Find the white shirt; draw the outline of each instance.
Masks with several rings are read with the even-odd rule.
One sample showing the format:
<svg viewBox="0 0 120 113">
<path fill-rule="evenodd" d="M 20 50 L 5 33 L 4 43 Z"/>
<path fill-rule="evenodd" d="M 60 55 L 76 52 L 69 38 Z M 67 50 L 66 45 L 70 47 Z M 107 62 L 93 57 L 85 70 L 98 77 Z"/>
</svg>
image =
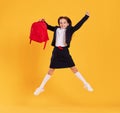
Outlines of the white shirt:
<svg viewBox="0 0 120 113">
<path fill-rule="evenodd" d="M 66 29 L 62 28 L 57 28 L 56 33 L 56 38 L 55 45 L 56 47 L 60 46 L 63 47 L 67 46 L 66 41 L 66 35 L 65 37 L 66 33 Z"/>
</svg>

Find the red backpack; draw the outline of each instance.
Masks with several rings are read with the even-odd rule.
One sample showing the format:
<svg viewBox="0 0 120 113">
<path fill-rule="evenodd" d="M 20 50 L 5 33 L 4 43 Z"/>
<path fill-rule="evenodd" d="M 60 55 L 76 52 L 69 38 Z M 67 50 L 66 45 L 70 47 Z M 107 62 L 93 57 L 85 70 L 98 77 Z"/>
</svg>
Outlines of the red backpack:
<svg viewBox="0 0 120 113">
<path fill-rule="evenodd" d="M 32 40 L 40 43 L 45 42 L 44 44 L 44 48 L 42 49 L 45 49 L 46 45 L 46 44 L 49 39 L 47 31 L 47 26 L 45 22 L 43 21 L 37 21 L 39 22 L 34 22 L 31 27 L 30 36 L 30 45 Z"/>
</svg>

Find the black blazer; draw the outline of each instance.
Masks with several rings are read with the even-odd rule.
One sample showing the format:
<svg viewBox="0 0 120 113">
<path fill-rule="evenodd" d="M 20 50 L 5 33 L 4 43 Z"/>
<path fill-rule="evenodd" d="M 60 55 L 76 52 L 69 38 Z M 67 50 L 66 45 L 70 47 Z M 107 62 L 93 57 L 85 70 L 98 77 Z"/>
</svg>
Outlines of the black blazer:
<svg viewBox="0 0 120 113">
<path fill-rule="evenodd" d="M 78 30 L 89 17 L 90 16 L 86 15 L 74 26 L 68 26 L 66 29 L 66 42 L 68 47 L 70 47 L 70 44 L 73 33 Z M 52 26 L 46 23 L 47 25 L 47 29 L 48 29 L 54 32 L 53 39 L 51 45 L 54 46 L 55 46 L 56 36 L 56 29 L 60 27 L 58 26 Z"/>
</svg>

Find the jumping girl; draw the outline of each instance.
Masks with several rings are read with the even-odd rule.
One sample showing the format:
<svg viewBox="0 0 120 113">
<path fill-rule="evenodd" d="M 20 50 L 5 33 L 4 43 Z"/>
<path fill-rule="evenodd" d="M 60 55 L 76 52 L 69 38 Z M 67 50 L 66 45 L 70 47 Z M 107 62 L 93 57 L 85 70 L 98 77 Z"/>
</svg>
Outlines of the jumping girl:
<svg viewBox="0 0 120 113">
<path fill-rule="evenodd" d="M 46 21 L 47 27 L 48 29 L 54 32 L 52 44 L 53 47 L 54 45 L 54 48 L 52 54 L 50 65 L 50 69 L 48 71 L 39 87 L 35 90 L 34 95 L 38 95 L 42 92 L 44 91 L 44 87 L 45 85 L 51 77 L 53 73 L 55 70 L 56 69 L 66 68 L 70 68 L 71 70 L 76 76 L 77 77 L 83 82 L 84 86 L 87 90 L 91 92 L 92 90 L 93 92 L 93 88 L 90 85 L 81 74 L 76 67 L 74 62 L 70 54 L 69 50 L 70 44 L 72 37 L 73 33 L 78 30 L 89 17 L 89 13 L 87 11 L 85 15 L 75 26 L 72 26 L 72 22 L 71 21 L 68 17 L 64 16 L 59 17 L 58 20 L 58 25 L 60 26 L 52 26 L 48 24 L 47 23 Z"/>
</svg>

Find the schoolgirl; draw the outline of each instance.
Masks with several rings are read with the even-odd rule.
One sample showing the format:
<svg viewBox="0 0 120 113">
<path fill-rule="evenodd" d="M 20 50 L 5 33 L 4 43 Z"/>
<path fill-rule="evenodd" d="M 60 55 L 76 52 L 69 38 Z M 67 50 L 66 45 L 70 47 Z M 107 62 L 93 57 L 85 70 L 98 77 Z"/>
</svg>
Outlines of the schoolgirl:
<svg viewBox="0 0 120 113">
<path fill-rule="evenodd" d="M 89 17 L 89 13 L 87 11 L 85 15 L 75 26 L 72 26 L 72 22 L 71 22 L 70 18 L 66 17 L 67 16 L 62 16 L 58 18 L 58 25 L 60 26 L 53 26 L 49 25 L 46 21 L 47 27 L 48 29 L 54 32 L 52 44 L 53 47 L 54 45 L 54 48 L 52 54 L 50 65 L 50 69 L 48 71 L 39 87 L 35 90 L 34 95 L 38 95 L 42 92 L 44 91 L 44 87 L 48 81 L 51 77 L 55 69 L 68 68 L 72 69 L 71 70 L 76 76 L 77 77 L 83 82 L 84 86 L 88 91 L 92 92 L 93 90 L 93 89 L 90 85 L 85 79 L 82 75 L 78 70 L 76 67 L 71 55 L 70 54 L 69 50 L 70 44 L 72 37 L 73 33 L 78 30 Z"/>
</svg>

